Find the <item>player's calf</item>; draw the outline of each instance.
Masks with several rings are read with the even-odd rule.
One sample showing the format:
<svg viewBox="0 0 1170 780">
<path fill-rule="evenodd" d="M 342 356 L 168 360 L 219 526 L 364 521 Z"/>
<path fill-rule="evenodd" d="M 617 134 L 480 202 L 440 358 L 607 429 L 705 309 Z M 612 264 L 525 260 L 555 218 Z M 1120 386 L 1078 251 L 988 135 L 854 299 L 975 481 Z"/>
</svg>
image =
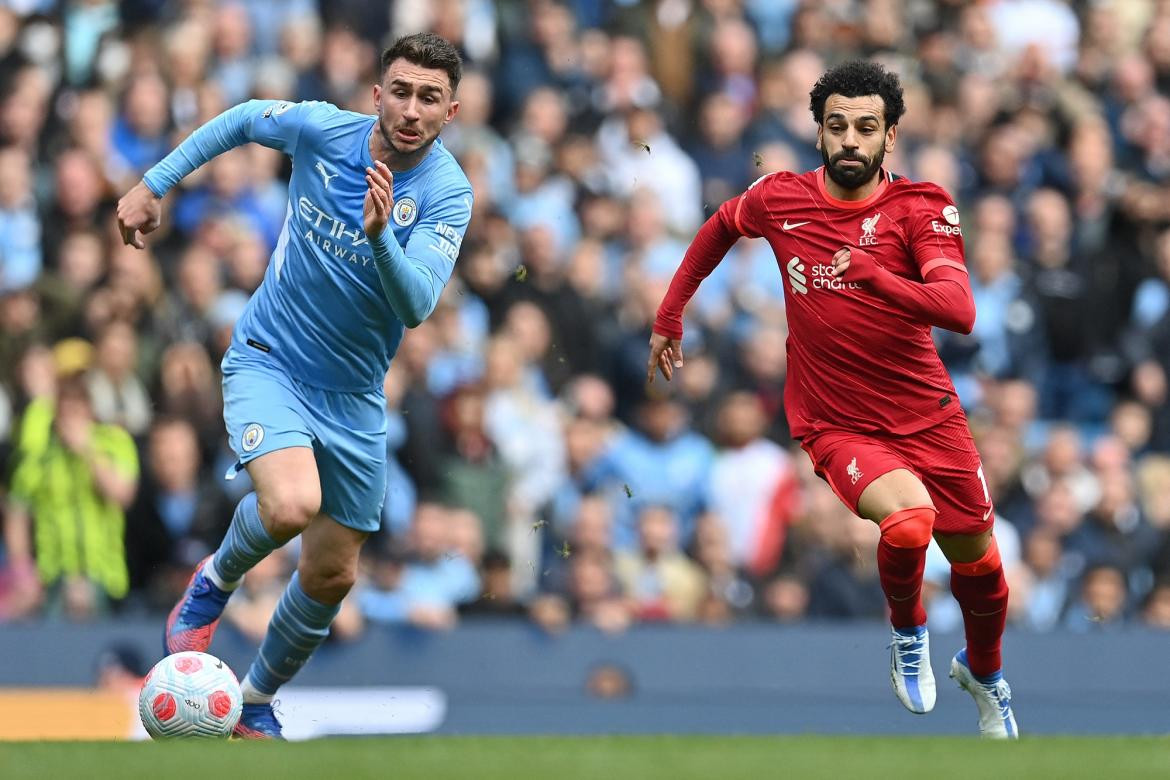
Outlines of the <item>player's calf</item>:
<svg viewBox="0 0 1170 780">
<path fill-rule="evenodd" d="M 951 590 L 962 611 L 967 644 L 966 657 L 975 676 L 995 675 L 1002 666 L 1001 644 L 1006 622 L 1009 592 L 995 538 L 991 537 L 985 552 L 978 560 L 967 562 L 952 562 Z"/>
<path fill-rule="evenodd" d="M 922 506 L 897 511 L 890 514 L 880 523 L 881 533 L 878 550 L 878 567 L 883 590 L 889 606 L 892 626 L 891 657 L 891 679 L 894 692 L 905 707 L 917 715 L 933 710 L 936 697 L 936 685 L 929 657 L 929 638 L 926 628 L 926 614 L 921 602 L 921 590 L 925 556 L 936 514 L 932 507 Z"/>
</svg>

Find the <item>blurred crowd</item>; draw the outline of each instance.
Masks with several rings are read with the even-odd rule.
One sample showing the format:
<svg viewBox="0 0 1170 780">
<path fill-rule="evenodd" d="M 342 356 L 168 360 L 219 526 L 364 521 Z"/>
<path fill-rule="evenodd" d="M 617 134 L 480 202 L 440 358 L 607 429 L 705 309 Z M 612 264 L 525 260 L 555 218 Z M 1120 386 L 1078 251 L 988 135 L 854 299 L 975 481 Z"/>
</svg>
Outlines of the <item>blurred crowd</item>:
<svg viewBox="0 0 1170 780">
<path fill-rule="evenodd" d="M 882 618 L 885 608 L 875 569 L 876 528 L 844 509 L 788 435 L 782 403 L 786 331 L 780 273 L 766 243 L 742 240 L 703 286 L 687 312 L 686 365 L 671 384 L 644 385 L 646 347 L 656 306 L 701 220 L 763 173 L 819 166 L 807 92 L 826 67 L 858 55 L 878 59 L 902 75 L 908 107 L 888 169 L 946 187 L 959 205 L 979 320 L 972 335 L 936 334 L 981 450 L 1012 590 L 1012 623 L 1033 630 L 1101 631 L 1135 623 L 1170 629 L 1170 1 L 1160 0 L 500 0 L 226 0 L 8 0 L 0 10 L 0 448 L 5 531 L 0 549 L 0 620 L 162 613 L 181 591 L 194 564 L 218 545 L 248 478 L 223 479 L 234 460 L 225 440 L 218 366 L 235 320 L 261 280 L 286 212 L 288 160 L 254 145 L 219 156 L 166 198 L 164 224 L 142 252 L 122 246 L 111 211 L 116 198 L 196 126 L 248 97 L 319 100 L 370 113 L 379 51 L 396 35 L 430 29 L 456 43 L 466 59 L 459 115 L 442 136 L 476 187 L 474 214 L 454 276 L 432 318 L 409 332 L 387 378 L 388 464 L 383 530 L 367 543 L 361 576 L 334 630 L 346 638 L 381 623 L 442 630 L 472 616 L 517 616 L 554 632 L 577 621 L 615 632 L 639 622 Z M 250 572 L 226 620 L 259 639 L 296 559 L 295 541 Z M 960 625 L 944 561 L 935 549 L 926 571 L 932 626 Z"/>
</svg>

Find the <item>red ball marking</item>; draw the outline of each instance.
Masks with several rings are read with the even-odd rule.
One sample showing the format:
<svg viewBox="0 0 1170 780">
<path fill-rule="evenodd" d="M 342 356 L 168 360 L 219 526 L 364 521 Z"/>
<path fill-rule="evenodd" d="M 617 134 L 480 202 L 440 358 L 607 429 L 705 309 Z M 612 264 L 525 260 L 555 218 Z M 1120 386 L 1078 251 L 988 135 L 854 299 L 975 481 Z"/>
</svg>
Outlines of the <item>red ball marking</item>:
<svg viewBox="0 0 1170 780">
<path fill-rule="evenodd" d="M 192 674 L 200 670 L 203 665 L 201 659 L 194 657 L 183 657 L 175 661 L 174 667 L 178 672 L 186 674 Z"/>
<path fill-rule="evenodd" d="M 225 692 L 221 690 L 217 690 L 208 697 L 210 711 L 216 718 L 221 720 L 227 716 L 231 710 L 232 704 L 230 696 Z"/>
<path fill-rule="evenodd" d="M 166 721 L 175 716 L 177 709 L 177 702 L 171 694 L 167 693 L 159 693 L 152 702 L 152 708 L 155 715 L 160 721 Z"/>
</svg>

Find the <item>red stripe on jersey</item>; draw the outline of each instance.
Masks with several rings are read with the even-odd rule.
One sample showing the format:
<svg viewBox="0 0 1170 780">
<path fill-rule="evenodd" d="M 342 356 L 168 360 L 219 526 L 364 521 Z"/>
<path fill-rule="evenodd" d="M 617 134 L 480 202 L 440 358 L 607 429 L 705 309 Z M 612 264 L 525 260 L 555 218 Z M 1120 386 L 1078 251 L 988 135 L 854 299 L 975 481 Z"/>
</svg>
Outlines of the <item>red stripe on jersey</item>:
<svg viewBox="0 0 1170 780">
<path fill-rule="evenodd" d="M 932 271 L 940 267 L 953 267 L 967 274 L 967 268 L 961 263 L 951 260 L 943 258 L 939 258 L 934 260 L 930 261 L 923 265 L 921 272 L 923 279 Z"/>
<path fill-rule="evenodd" d="M 745 237 L 750 237 L 743 227 L 741 221 L 741 214 L 744 201 L 746 198 L 746 193 L 738 199 L 734 215 L 734 224 L 738 232 Z"/>
</svg>

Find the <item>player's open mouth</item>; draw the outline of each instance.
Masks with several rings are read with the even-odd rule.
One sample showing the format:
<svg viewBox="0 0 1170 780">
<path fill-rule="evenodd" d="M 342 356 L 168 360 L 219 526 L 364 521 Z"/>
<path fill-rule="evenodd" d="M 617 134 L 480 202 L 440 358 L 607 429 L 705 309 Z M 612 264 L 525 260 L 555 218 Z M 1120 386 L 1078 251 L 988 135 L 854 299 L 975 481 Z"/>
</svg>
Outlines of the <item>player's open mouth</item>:
<svg viewBox="0 0 1170 780">
<path fill-rule="evenodd" d="M 396 131 L 396 135 L 404 141 L 413 142 L 418 140 L 422 135 L 416 131 L 401 128 Z"/>
</svg>

